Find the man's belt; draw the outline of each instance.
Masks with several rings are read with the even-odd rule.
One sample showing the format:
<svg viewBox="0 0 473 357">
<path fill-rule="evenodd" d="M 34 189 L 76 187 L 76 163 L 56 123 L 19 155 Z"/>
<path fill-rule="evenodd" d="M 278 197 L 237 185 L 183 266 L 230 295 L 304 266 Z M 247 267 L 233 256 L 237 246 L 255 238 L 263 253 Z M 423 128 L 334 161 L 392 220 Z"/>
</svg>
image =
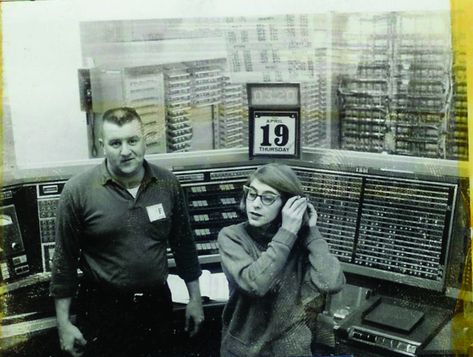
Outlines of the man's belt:
<svg viewBox="0 0 473 357">
<path fill-rule="evenodd" d="M 80 293 L 95 296 L 93 297 L 108 299 L 118 301 L 128 301 L 136 303 L 147 300 L 157 298 L 166 298 L 169 293 L 169 288 L 166 282 L 165 282 L 159 286 L 154 286 L 151 288 L 129 289 L 125 288 L 118 288 L 96 283 L 89 280 L 84 280 L 81 282 Z"/>
</svg>

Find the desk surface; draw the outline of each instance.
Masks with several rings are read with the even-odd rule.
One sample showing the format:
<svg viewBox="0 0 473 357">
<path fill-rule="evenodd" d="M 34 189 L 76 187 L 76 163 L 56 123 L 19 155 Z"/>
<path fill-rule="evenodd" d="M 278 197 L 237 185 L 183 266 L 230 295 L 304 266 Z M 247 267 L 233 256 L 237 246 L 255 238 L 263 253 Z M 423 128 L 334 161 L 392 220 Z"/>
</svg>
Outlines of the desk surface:
<svg viewBox="0 0 473 357">
<path fill-rule="evenodd" d="M 468 354 L 468 348 L 473 345 L 473 322 L 464 320 L 461 314 L 455 316 L 447 322 L 435 337 L 423 349 L 419 354 L 419 356 L 431 356 L 440 355 L 438 356 L 461 354 Z"/>
</svg>

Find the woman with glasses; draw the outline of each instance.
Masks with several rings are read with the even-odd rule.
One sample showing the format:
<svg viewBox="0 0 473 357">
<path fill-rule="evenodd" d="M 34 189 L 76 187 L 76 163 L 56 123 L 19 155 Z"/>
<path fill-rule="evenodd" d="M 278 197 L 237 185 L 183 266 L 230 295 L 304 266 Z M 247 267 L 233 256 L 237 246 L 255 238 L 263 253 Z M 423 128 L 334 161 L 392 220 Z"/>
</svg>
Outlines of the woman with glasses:
<svg viewBox="0 0 473 357">
<path fill-rule="evenodd" d="M 339 261 L 330 252 L 327 244 L 316 227 L 317 215 L 315 208 L 304 196 L 300 182 L 290 166 L 272 163 L 261 167 L 251 174 L 244 186 L 244 195 L 239 207 L 246 213 L 247 221 L 221 229 L 218 239 L 222 267 L 229 284 L 230 296 L 223 312 L 221 356 L 264 357 L 311 356 L 311 332 L 306 323 L 305 305 L 324 294 L 337 292 L 343 287 L 345 280 Z"/>
</svg>

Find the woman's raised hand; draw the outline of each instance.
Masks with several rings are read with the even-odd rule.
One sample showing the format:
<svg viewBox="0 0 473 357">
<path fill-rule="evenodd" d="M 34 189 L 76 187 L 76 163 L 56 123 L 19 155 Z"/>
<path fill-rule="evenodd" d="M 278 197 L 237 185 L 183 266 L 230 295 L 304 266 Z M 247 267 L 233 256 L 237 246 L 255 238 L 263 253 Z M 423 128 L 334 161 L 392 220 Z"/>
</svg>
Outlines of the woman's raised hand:
<svg viewBox="0 0 473 357">
<path fill-rule="evenodd" d="M 286 203 L 282 209 L 282 227 L 287 230 L 295 234 L 297 234 L 302 224 L 304 216 L 308 206 L 308 202 L 306 198 L 298 196 L 294 196 L 289 198 Z"/>
<path fill-rule="evenodd" d="M 307 208 L 307 225 L 310 227 L 315 227 L 317 223 L 318 214 L 314 206 L 309 202 L 308 201 Z"/>
</svg>

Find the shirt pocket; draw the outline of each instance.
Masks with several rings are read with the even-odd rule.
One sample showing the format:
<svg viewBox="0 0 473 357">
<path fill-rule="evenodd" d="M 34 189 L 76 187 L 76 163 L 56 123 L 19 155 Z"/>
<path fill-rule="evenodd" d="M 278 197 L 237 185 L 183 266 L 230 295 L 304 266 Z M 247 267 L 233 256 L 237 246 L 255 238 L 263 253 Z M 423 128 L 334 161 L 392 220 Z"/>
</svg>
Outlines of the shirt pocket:
<svg viewBox="0 0 473 357">
<path fill-rule="evenodd" d="M 163 218 L 149 223 L 149 232 L 150 238 L 156 241 L 163 242 L 168 240 L 169 234 L 171 230 L 172 224 L 172 220 L 168 218 Z"/>
</svg>

